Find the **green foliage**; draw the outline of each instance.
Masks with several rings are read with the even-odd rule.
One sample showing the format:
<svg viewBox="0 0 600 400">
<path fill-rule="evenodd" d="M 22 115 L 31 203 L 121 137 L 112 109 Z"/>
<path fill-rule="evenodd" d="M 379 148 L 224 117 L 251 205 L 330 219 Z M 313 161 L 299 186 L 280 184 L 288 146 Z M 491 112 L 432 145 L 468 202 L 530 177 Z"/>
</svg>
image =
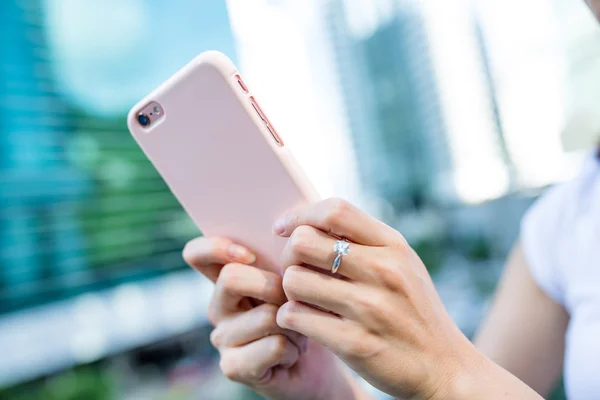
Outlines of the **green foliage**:
<svg viewBox="0 0 600 400">
<path fill-rule="evenodd" d="M 425 239 L 411 244 L 411 245 L 426 266 L 431 275 L 435 275 L 436 272 L 439 271 L 446 256 L 446 248 L 439 240 Z"/>
<path fill-rule="evenodd" d="M 549 400 L 566 400 L 567 398 L 565 392 L 564 383 L 565 382 L 561 380 L 561 381 L 553 393 L 548 399 Z"/>
<path fill-rule="evenodd" d="M 492 246 L 488 239 L 482 236 L 478 236 L 463 240 L 461 246 L 466 257 L 472 261 L 485 261 L 491 259 L 493 256 L 493 251 Z"/>
<path fill-rule="evenodd" d="M 114 393 L 114 381 L 112 376 L 103 370 L 97 367 L 82 367 L 80 368 L 68 371 L 47 379 L 25 384 L 9 389 L 0 392 L 0 399 L 13 400 L 110 400 L 115 398 Z"/>
<path fill-rule="evenodd" d="M 76 154 L 73 161 L 80 168 L 86 171 L 92 183 L 92 192 L 80 207 L 80 217 L 87 242 L 89 265 L 99 267 L 126 261 L 140 259 L 180 248 L 189 237 L 172 237 L 164 226 L 176 216 L 184 214 L 180 206 L 151 164 L 128 133 L 124 116 L 116 119 L 103 119 L 74 112 L 74 136 L 71 140 Z"/>
</svg>

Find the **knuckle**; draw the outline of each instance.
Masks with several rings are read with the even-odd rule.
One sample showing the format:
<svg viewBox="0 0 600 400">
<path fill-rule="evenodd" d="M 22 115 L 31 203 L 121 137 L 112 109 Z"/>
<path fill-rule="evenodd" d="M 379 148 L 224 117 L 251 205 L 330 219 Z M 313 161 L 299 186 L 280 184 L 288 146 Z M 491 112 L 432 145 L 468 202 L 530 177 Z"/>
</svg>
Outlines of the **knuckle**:
<svg viewBox="0 0 600 400">
<path fill-rule="evenodd" d="M 308 226 L 300 226 L 295 229 L 289 240 L 290 240 L 290 245 L 292 252 L 296 255 L 303 256 L 310 252 L 314 247 L 314 229 Z"/>
<path fill-rule="evenodd" d="M 258 319 L 258 327 L 266 332 L 272 331 L 273 329 L 277 327 L 277 314 L 278 310 L 277 306 L 270 304 L 264 304 L 260 306 L 260 311 Z"/>
<path fill-rule="evenodd" d="M 388 254 L 389 258 L 396 261 L 396 262 L 400 261 L 400 264 L 404 264 L 406 261 L 411 259 L 414 251 L 404 237 L 400 233 L 400 239 L 396 241 L 395 245 L 388 248 L 389 250 Z"/>
<path fill-rule="evenodd" d="M 276 321 L 278 325 L 283 328 L 291 329 L 295 326 L 296 320 L 295 314 L 292 307 L 288 305 L 279 309 Z"/>
<path fill-rule="evenodd" d="M 187 242 L 184 247 L 182 251 L 182 256 L 185 262 L 190 266 L 194 264 L 196 260 L 197 253 L 195 249 L 195 245 L 198 241 L 203 239 L 198 238 Z"/>
<path fill-rule="evenodd" d="M 287 339 L 282 335 L 272 335 L 269 347 L 269 352 L 273 358 L 277 359 L 281 359 L 284 355 L 286 350 L 287 344 Z"/>
<path fill-rule="evenodd" d="M 373 353 L 373 349 L 369 341 L 365 339 L 364 335 L 350 335 L 342 342 L 341 346 L 341 355 L 343 358 L 351 360 L 356 359 L 356 360 L 369 358 Z"/>
<path fill-rule="evenodd" d="M 413 252 L 412 248 L 404 238 L 402 235 L 402 240 L 398 240 L 395 247 L 394 248 L 396 257 L 403 258 L 410 257 L 411 253 Z"/>
<path fill-rule="evenodd" d="M 264 281 L 263 286 L 263 292 L 266 296 L 270 296 L 275 299 L 279 298 L 281 302 L 277 304 L 282 304 L 285 300 L 285 296 L 283 291 L 282 282 L 282 277 L 278 275 L 273 275 Z"/>
<path fill-rule="evenodd" d="M 298 214 L 296 213 L 292 213 L 287 215 L 285 222 L 286 226 L 293 229 L 299 226 L 300 226 L 300 218 Z"/>
<path fill-rule="evenodd" d="M 398 233 L 398 238 L 397 242 L 396 247 L 405 252 L 412 249 L 406 238 L 399 232 Z"/>
<path fill-rule="evenodd" d="M 218 312 L 215 305 L 214 306 L 214 301 L 211 301 L 211 303 L 208 308 L 207 311 L 206 317 L 210 324 L 214 327 L 216 327 L 218 322 Z"/>
<path fill-rule="evenodd" d="M 358 357 L 360 353 L 364 353 L 364 347 L 363 342 L 354 337 L 348 337 L 343 342 L 341 348 L 342 355 L 346 358 L 351 358 Z"/>
<path fill-rule="evenodd" d="M 389 262 L 382 262 L 378 261 L 373 263 L 369 266 L 369 269 L 374 276 L 375 280 L 380 283 L 387 284 L 397 279 L 399 272 L 393 263 Z"/>
<path fill-rule="evenodd" d="M 295 266 L 290 266 L 286 271 L 283 278 L 282 282 L 282 286 L 285 294 L 289 299 L 295 299 L 298 294 L 298 291 L 301 286 L 300 279 L 301 267 Z"/>
<path fill-rule="evenodd" d="M 255 366 L 257 367 L 252 368 L 248 373 L 249 382 L 247 384 L 252 387 L 256 385 L 260 382 L 264 380 L 266 375 L 270 372 L 268 371 L 265 372 L 261 367 Z"/>
<path fill-rule="evenodd" d="M 328 210 L 325 223 L 334 227 L 344 220 L 347 214 L 350 209 L 350 204 L 346 201 L 342 199 L 338 198 L 333 198 L 328 201 Z"/>
<path fill-rule="evenodd" d="M 238 363 L 233 360 L 226 353 L 221 356 L 219 366 L 224 376 L 228 379 L 234 381 L 240 381 L 241 379 L 239 368 L 237 366 Z"/>
<path fill-rule="evenodd" d="M 355 303 L 358 307 L 360 313 L 366 315 L 372 315 L 380 313 L 385 306 L 385 297 L 377 293 L 373 293 L 369 295 L 356 296 Z"/>
<path fill-rule="evenodd" d="M 211 333 L 209 338 L 212 345 L 214 347 L 218 349 L 220 347 L 221 339 L 221 334 L 218 329 L 213 329 L 213 331 Z"/>
<path fill-rule="evenodd" d="M 242 270 L 238 264 L 226 264 L 222 269 L 219 275 L 218 281 L 222 286 L 225 290 L 230 291 L 235 289 L 238 285 L 239 280 L 242 279 L 241 274 Z"/>
</svg>

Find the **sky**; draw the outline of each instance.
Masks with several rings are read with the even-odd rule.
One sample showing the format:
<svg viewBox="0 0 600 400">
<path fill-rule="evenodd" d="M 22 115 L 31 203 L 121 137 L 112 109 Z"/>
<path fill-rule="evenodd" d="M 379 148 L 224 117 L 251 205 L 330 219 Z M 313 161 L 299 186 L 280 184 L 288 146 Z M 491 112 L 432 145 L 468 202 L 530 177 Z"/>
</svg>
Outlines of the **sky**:
<svg viewBox="0 0 600 400">
<path fill-rule="evenodd" d="M 363 206 L 366 200 L 362 198 L 357 185 L 356 165 L 345 117 L 334 58 L 334 52 L 328 39 L 324 14 L 326 2 L 322 0 L 227 0 L 231 22 L 239 52 L 238 66 L 250 88 L 281 135 L 284 141 L 322 197 L 341 196 Z"/>
<path fill-rule="evenodd" d="M 100 2 L 73 0 L 44 0 L 48 30 L 48 39 L 59 90 L 63 90 L 65 98 L 92 114 L 107 115 L 124 113 L 137 101 L 202 51 L 212 49 L 222 51 L 235 61 L 236 57 L 233 37 L 230 29 L 225 1 L 207 1 L 183 0 L 168 2 L 160 0 L 104 0 Z"/>
</svg>

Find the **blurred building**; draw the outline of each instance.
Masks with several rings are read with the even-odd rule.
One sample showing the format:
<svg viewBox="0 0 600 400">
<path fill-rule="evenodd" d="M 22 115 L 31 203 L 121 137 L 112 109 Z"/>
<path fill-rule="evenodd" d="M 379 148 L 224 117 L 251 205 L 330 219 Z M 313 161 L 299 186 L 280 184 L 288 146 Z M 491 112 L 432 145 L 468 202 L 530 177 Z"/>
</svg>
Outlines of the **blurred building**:
<svg viewBox="0 0 600 400">
<path fill-rule="evenodd" d="M 51 281 L 66 277 L 75 271 L 82 271 L 86 268 L 85 245 L 80 223 L 71 204 L 80 200 L 85 194 L 88 183 L 85 175 L 68 164 L 61 149 L 73 133 L 73 126 L 69 120 L 67 106 L 57 94 L 52 72 L 51 59 L 44 32 L 45 26 L 40 0 L 26 2 L 6 1 L 0 5 L 0 36 L 4 39 L 0 51 L 0 148 L 2 152 L 0 159 L 0 208 L 0 312 L 13 307 L 33 295 L 39 295 Z"/>
<path fill-rule="evenodd" d="M 165 8 L 162 0 L 94 2 L 75 0 L 8 0 L 0 2 L 0 317 L 0 386 L 10 386 L 43 376 L 53 376 L 0 393 L 12 399 L 85 398 L 177 398 L 254 399 L 241 387 L 227 383 L 218 370 L 215 351 L 210 347 L 204 314 L 213 286 L 192 272 L 182 271 L 181 247 L 197 231 L 126 131 L 124 114 L 129 106 L 202 50 L 216 48 L 233 57 L 254 93 L 323 196 L 344 196 L 385 220 L 405 234 L 432 273 L 448 310 L 467 335 L 475 331 L 506 256 L 518 235 L 519 220 L 537 192 L 524 192 L 565 178 L 576 171 L 561 147 L 560 132 L 598 135 L 597 101 L 598 27 L 582 4 L 566 0 L 302 0 L 228 0 L 224 2 L 179 1 Z M 75 364 L 93 364 L 70 370 Z"/>
<path fill-rule="evenodd" d="M 9 386 L 101 359 L 189 331 L 204 325 L 205 299 L 211 295 L 211 285 L 187 269 L 180 253 L 186 241 L 199 233 L 127 131 L 125 115 L 131 105 L 203 50 L 218 48 L 236 59 L 225 5 L 221 3 L 178 2 L 165 10 L 161 1 L 149 0 L 140 8 L 137 3 L 114 0 L 99 3 L 70 0 L 7 0 L 0 3 L 0 212 L 0 387 Z M 148 53 L 148 41 L 164 51 Z M 213 364 L 212 355 L 204 361 Z"/>
<path fill-rule="evenodd" d="M 354 144 L 361 180 L 364 187 L 400 209 L 409 206 L 420 205 L 436 196 L 441 182 L 450 176 L 452 167 L 445 136 L 444 122 L 439 103 L 434 72 L 429 53 L 427 34 L 419 8 L 406 4 L 394 4 L 389 15 L 366 34 L 353 33 L 348 20 L 347 6 L 343 0 L 331 0 L 328 5 L 327 16 L 330 36 L 335 50 L 339 80 L 344 97 L 347 117 Z"/>
<path fill-rule="evenodd" d="M 581 160 L 581 154 L 566 152 L 560 137 L 568 128 L 568 123 L 575 109 L 582 111 L 585 107 L 577 99 L 578 95 L 573 96 L 573 82 L 585 75 L 573 68 L 571 55 L 584 47 L 572 40 L 577 32 L 597 30 L 597 26 L 584 2 L 534 0 L 526 2 L 508 1 L 479 0 L 472 3 L 471 12 L 477 22 L 479 35 L 486 49 L 486 61 L 495 89 L 497 110 L 501 120 L 504 146 L 513 166 L 511 186 L 518 190 L 543 187 L 569 178 L 576 174 Z M 574 19 L 580 21 L 574 24 Z"/>
</svg>

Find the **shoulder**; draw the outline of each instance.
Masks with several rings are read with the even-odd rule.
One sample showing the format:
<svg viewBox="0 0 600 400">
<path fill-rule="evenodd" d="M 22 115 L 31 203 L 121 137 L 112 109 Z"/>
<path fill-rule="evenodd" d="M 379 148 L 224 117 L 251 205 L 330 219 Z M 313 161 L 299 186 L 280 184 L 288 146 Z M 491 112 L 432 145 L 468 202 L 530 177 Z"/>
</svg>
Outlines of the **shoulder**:
<svg viewBox="0 0 600 400">
<path fill-rule="evenodd" d="M 560 263 L 560 254 L 569 245 L 574 228 L 584 219 L 597 214 L 600 209 L 600 164 L 597 159 L 591 158 L 586 161 L 579 176 L 573 180 L 553 187 L 540 197 L 526 213 L 522 221 L 520 239 L 522 248 L 534 279 L 541 288 L 552 298 L 563 305 L 564 281 L 562 267 Z"/>
</svg>

